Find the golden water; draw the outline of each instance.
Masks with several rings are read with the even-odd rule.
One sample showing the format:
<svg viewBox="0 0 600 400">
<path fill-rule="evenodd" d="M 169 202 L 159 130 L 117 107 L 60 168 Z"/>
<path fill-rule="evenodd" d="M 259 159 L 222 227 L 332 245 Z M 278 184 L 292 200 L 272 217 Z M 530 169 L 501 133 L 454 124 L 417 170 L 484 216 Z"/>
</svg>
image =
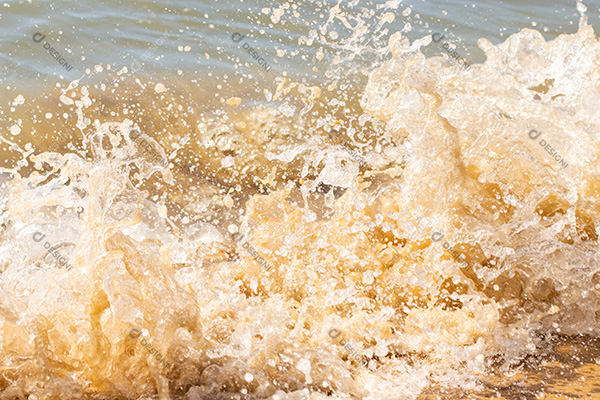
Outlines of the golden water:
<svg viewBox="0 0 600 400">
<path fill-rule="evenodd" d="M 241 92 L 242 103 L 222 95 L 222 105 L 211 105 L 181 81 L 158 82 L 106 68 L 101 74 L 38 94 L 21 94 L 2 88 L 3 97 L 15 100 L 4 134 L 3 167 L 0 262 L 0 387 L 2 399 L 234 399 L 373 399 L 546 398 L 599 398 L 600 269 L 597 226 L 600 222 L 600 173 L 598 136 L 600 120 L 600 45 L 591 27 L 583 24 L 578 32 L 546 42 L 538 31 L 525 29 L 496 47 L 483 38 L 478 42 L 488 59 L 465 70 L 444 57 L 425 58 L 419 50 L 431 37 L 411 43 L 399 33 L 390 38 L 391 60 L 370 73 L 367 85 L 342 100 L 329 90 L 280 79 L 273 102 L 256 106 Z M 569 163 L 565 169 L 529 133 L 534 128 Z M 66 271 L 42 245 L 46 240 L 74 267 Z M 445 236 L 437 242 L 431 239 L 436 231 Z M 267 270 L 257 257 L 274 266 Z"/>
</svg>

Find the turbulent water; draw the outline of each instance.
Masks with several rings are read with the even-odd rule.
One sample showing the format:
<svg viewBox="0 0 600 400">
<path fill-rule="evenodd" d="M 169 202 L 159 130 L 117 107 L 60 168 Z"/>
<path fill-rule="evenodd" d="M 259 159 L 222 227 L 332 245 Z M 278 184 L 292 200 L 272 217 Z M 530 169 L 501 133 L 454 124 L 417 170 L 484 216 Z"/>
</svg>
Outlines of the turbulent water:
<svg viewBox="0 0 600 400">
<path fill-rule="evenodd" d="M 579 3 L 581 20 L 578 32 L 547 41 L 537 30 L 524 29 L 496 46 L 484 38 L 478 42 L 487 60 L 467 67 L 443 47 L 447 39 L 429 35 L 412 42 L 401 31 L 392 35 L 386 47 L 370 49 L 384 60 L 368 71 L 368 80 L 336 96 L 337 71 L 352 69 L 351 45 L 330 67 L 331 86 L 314 86 L 282 77 L 273 67 L 274 89 L 265 93 L 266 101 L 244 93 L 212 103 L 179 80 L 163 81 L 111 66 L 100 67 L 65 86 L 22 96 L 4 87 L 2 155 L 8 166 L 0 176 L 0 399 L 378 399 L 457 398 L 467 393 L 536 399 L 546 390 L 538 381 L 524 380 L 530 392 L 514 397 L 508 384 L 528 370 L 544 371 L 570 354 L 590 368 L 600 361 L 600 268 L 598 234 L 600 219 L 600 44 Z M 598 376 L 593 374 L 581 398 L 600 398 Z M 352 20 L 356 50 L 364 34 L 359 20 Z M 426 46 L 439 46 L 439 57 L 425 57 L 421 51 Z M 343 20 L 347 16 L 334 6 L 328 18 Z"/>
</svg>

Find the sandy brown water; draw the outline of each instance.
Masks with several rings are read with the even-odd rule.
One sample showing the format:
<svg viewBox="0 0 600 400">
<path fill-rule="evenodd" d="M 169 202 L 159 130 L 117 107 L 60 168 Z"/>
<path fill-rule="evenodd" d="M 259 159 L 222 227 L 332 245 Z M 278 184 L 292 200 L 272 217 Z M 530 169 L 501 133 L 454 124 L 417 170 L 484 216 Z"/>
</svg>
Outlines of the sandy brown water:
<svg viewBox="0 0 600 400">
<path fill-rule="evenodd" d="M 0 159 L 3 170 L 0 203 L 0 399 L 469 399 L 597 399 L 599 386 L 600 270 L 598 239 L 600 188 L 599 154 L 600 42 L 583 17 L 579 31 L 550 41 L 533 29 L 525 29 L 496 46 L 482 38 L 479 43 L 487 61 L 465 69 L 449 58 L 423 56 L 420 50 L 432 37 L 411 41 L 398 32 L 388 40 L 389 58 L 347 91 L 276 75 L 264 98 L 236 83 L 215 95 L 200 91 L 187 76 L 159 78 L 105 65 L 67 87 L 51 85 L 30 91 L 3 87 L 0 94 L 5 101 Z"/>
<path fill-rule="evenodd" d="M 431 387 L 417 398 L 422 399 L 442 399 L 446 398 L 461 399 L 482 399 L 493 398 L 510 400 L 559 399 L 593 399 L 600 398 L 600 385 L 598 378 L 600 371 L 600 344 L 596 338 L 568 337 L 554 336 L 545 340 L 537 350 L 538 354 L 526 358 L 515 370 L 505 371 L 494 371 L 479 378 L 479 388 L 467 391 L 438 387 Z"/>
</svg>

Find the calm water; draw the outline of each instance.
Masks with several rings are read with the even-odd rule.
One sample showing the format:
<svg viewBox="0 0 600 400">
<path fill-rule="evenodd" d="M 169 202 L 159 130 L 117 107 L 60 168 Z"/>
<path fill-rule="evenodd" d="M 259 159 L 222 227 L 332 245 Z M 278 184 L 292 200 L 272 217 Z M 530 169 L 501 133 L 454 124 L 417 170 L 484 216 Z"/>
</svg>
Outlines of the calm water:
<svg viewBox="0 0 600 400">
<path fill-rule="evenodd" d="M 296 79 L 305 78 L 312 82 L 322 82 L 329 57 L 317 60 L 314 54 L 322 47 L 330 51 L 347 43 L 349 30 L 338 21 L 331 22 L 332 30 L 338 33 L 335 39 L 328 35 L 311 45 L 299 44 L 299 39 L 322 26 L 336 1 L 291 3 L 298 16 L 288 15 L 278 23 L 273 23 L 270 16 L 260 11 L 264 8 L 277 8 L 286 4 L 246 1 L 228 2 L 171 1 L 166 3 L 134 1 L 128 2 L 105 1 L 95 3 L 68 1 L 59 3 L 44 1 L 5 1 L 1 16 L 2 36 L 0 41 L 2 61 L 2 81 L 6 84 L 25 87 L 51 86 L 57 81 L 68 81 L 82 76 L 87 69 L 93 70 L 95 65 L 129 66 L 137 60 L 143 62 L 142 73 L 163 76 L 175 76 L 178 70 L 202 89 L 215 91 L 214 86 L 227 74 L 230 83 L 240 75 L 251 74 L 257 79 L 269 81 L 274 78 L 263 72 L 230 37 L 235 31 L 247 36 L 248 43 L 279 73 L 285 72 Z M 483 37 L 496 44 L 526 27 L 542 31 L 546 39 L 552 39 L 561 33 L 576 32 L 579 17 L 573 1 L 489 1 L 475 2 L 427 0 L 401 3 L 388 9 L 395 15 L 395 20 L 385 24 L 386 33 L 362 40 L 366 43 L 377 45 L 385 44 L 389 34 L 403 29 L 406 23 L 412 24 L 412 31 L 406 34 L 411 40 L 436 32 L 447 33 L 467 59 L 477 62 L 483 61 L 483 55 L 477 46 L 477 40 Z M 373 15 L 365 23 L 372 30 L 378 25 L 385 2 L 367 2 L 342 3 L 341 7 L 348 16 Z M 41 44 L 32 42 L 32 35 L 40 31 L 73 68 L 67 72 L 44 51 Z M 586 1 L 590 23 L 598 31 L 600 1 Z M 145 63 L 141 58 L 161 36 L 165 40 L 150 52 Z M 431 44 L 424 54 L 430 56 L 439 54 Z M 367 54 L 356 61 L 374 61 Z M 410 15 L 402 16 L 407 8 L 411 10 Z M 188 45 L 190 51 L 179 51 Z M 277 50 L 285 53 L 278 57 Z"/>
</svg>

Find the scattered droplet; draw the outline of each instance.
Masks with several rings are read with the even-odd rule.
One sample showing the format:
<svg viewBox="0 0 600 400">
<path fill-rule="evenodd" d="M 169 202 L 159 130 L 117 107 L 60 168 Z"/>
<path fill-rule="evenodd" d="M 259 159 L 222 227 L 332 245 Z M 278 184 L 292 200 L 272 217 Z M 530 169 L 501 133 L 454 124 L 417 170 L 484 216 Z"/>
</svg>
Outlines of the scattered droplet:
<svg viewBox="0 0 600 400">
<path fill-rule="evenodd" d="M 241 103 L 242 99 L 238 97 L 232 97 L 228 99 L 227 98 L 226 102 L 229 106 L 234 108 L 238 106 Z"/>
<path fill-rule="evenodd" d="M 10 133 L 14 136 L 19 135 L 21 132 L 21 128 L 17 125 L 13 125 L 10 129 Z"/>
</svg>

